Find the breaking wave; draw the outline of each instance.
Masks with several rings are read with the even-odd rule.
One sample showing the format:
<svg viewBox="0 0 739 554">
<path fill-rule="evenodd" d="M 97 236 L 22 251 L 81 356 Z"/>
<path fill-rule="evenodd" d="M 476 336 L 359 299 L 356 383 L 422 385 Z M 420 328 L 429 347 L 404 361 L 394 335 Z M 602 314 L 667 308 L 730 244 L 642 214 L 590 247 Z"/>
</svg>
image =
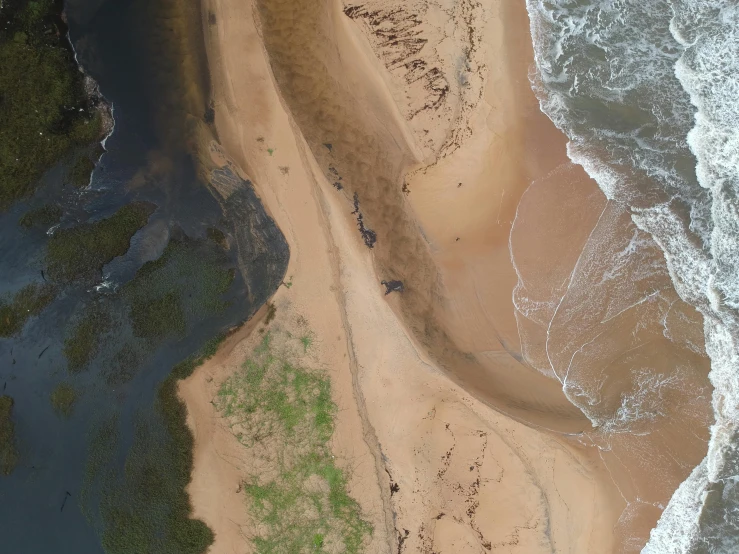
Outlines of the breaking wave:
<svg viewBox="0 0 739 554">
<path fill-rule="evenodd" d="M 598 247 L 598 255 L 610 254 L 609 267 L 620 273 L 627 264 L 642 264 L 642 272 L 667 273 L 681 301 L 690 304 L 702 314 L 706 352 L 711 360 L 712 405 L 715 419 L 705 459 L 676 490 L 642 552 L 650 554 L 739 552 L 739 4 L 726 0 L 527 0 L 537 69 L 531 80 L 543 110 L 569 138 L 568 155 L 595 179 L 611 205 L 620 207 L 629 217 L 612 219 L 611 226 L 622 226 L 629 241 L 621 250 Z M 594 427 L 610 427 L 613 432 L 635 431 L 644 422 L 659 416 L 659 396 L 680 385 L 680 367 L 635 375 L 633 391 L 619 395 L 621 404 L 612 406 L 605 417 L 596 413 L 604 398 L 596 375 L 578 375 L 573 366 L 594 337 L 584 337 L 578 345 L 559 349 L 532 365 L 559 378 L 568 396 L 590 417 Z M 673 303 L 658 285 L 638 299 L 625 299 L 629 291 L 611 291 L 611 297 L 654 305 L 658 317 L 664 317 L 664 337 L 677 341 L 668 324 Z M 526 313 L 526 285 L 521 274 L 514 297 L 523 343 L 533 336 Z M 552 322 L 564 308 L 539 302 L 540 319 Z M 664 262 L 657 260 L 641 236 L 647 233 L 660 248 Z M 680 342 L 695 353 L 704 347 L 692 338 L 681 337 Z M 588 254 L 583 252 L 569 278 L 580 275 Z M 609 277 L 608 269 L 599 271 L 602 282 L 588 281 L 602 287 Z M 648 403 L 640 391 L 652 391 Z M 542 341 L 550 343 L 550 330 Z"/>
</svg>

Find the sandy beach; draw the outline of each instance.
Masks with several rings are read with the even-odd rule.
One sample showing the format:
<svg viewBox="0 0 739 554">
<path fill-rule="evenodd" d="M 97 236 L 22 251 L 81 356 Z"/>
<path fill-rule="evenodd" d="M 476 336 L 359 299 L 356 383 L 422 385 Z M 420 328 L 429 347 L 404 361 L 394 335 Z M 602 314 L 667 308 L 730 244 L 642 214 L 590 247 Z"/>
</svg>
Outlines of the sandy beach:
<svg viewBox="0 0 739 554">
<path fill-rule="evenodd" d="M 563 281 L 606 206 L 606 199 L 581 168 L 568 162 L 564 137 L 541 112 L 527 77 L 533 60 L 526 7 L 501 0 L 483 7 L 477 3 L 373 0 L 362 5 L 346 1 L 204 0 L 202 8 L 218 143 L 209 144 L 213 165 L 233 164 L 250 181 L 291 246 L 286 285 L 273 297 L 274 319 L 266 323 L 266 307 L 226 341 L 219 353 L 179 386 L 195 439 L 194 469 L 189 489 L 194 511 L 216 534 L 210 553 L 251 552 L 257 530 L 240 486 L 253 472 L 254 454 L 239 442 L 212 403 L 221 384 L 251 355 L 267 327 L 296 336 L 309 330 L 313 344 L 302 360 L 328 372 L 339 414 L 331 444 L 337 462 L 349 477 L 349 490 L 374 530 L 362 551 L 392 553 L 564 552 L 577 553 L 635 551 L 615 529 L 633 491 L 626 496 L 593 443 L 590 420 L 564 395 L 560 379 L 537 366 L 535 351 L 524 352 L 513 304 L 515 287 L 556 249 Z M 542 220 L 547 237 L 511 229 L 518 217 L 544 217 L 536 205 L 547 201 L 563 203 L 583 214 L 580 218 Z M 667 499 L 687 471 L 681 466 L 658 496 Z M 402 281 L 404 291 L 387 293 L 381 281 Z M 552 192 L 552 197 L 524 195 L 532 184 Z M 532 324 L 529 339 L 542 331 Z M 508 248 L 518 253 L 514 266 Z"/>
</svg>

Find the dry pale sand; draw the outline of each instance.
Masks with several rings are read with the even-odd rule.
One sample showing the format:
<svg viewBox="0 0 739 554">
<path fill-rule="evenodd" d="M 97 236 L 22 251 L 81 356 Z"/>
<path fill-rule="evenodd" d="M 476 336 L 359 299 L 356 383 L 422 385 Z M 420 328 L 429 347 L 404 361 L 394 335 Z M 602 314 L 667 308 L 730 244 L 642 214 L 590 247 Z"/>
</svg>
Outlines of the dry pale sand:
<svg viewBox="0 0 739 554">
<path fill-rule="evenodd" d="M 372 0 L 364 3 L 310 0 L 203 0 L 203 16 L 219 144 L 210 144 L 213 164 L 233 163 L 250 179 L 290 245 L 289 287 L 280 287 L 273 300 L 278 311 L 273 324 L 292 331 L 307 324 L 315 338 L 310 361 L 329 372 L 339 415 L 332 447 L 339 463 L 349 471 L 351 492 L 375 528 L 366 552 L 407 553 L 551 552 L 604 553 L 621 549 L 614 528 L 626 504 L 596 448 L 579 433 L 590 428 L 590 421 L 563 395 L 561 382 L 535 368 L 522 350 L 511 298 L 518 276 L 509 256 L 509 235 L 522 196 L 533 181 L 567 189 L 585 215 L 558 236 L 565 260 L 584 243 L 606 201 L 591 181 L 565 158 L 564 139 L 539 111 L 527 78 L 532 53 L 524 6 L 503 0 L 486 3 Z M 251 552 L 252 531 L 240 483 L 249 473 L 250 454 L 228 430 L 211 403 L 219 385 L 247 357 L 258 338 L 263 310 L 179 387 L 195 437 L 194 470 L 189 489 L 196 517 L 203 519 L 217 534 L 211 553 Z M 374 249 L 366 248 L 353 212 L 355 192 L 364 224 L 378 235 Z M 382 279 L 403 279 L 406 291 L 385 296 Z M 548 253 L 529 250 L 531 268 Z M 516 237 L 530 246 L 536 237 Z"/>
</svg>

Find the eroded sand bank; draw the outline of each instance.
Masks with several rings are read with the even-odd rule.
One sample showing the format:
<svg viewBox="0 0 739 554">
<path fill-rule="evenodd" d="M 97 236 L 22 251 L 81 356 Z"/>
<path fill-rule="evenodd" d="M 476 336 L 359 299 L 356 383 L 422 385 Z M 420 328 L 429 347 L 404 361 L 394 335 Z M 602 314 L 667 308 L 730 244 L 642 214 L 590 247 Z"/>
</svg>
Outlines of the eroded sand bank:
<svg viewBox="0 0 739 554">
<path fill-rule="evenodd" d="M 593 428 L 590 421 L 565 397 L 560 380 L 535 365 L 536 351 L 523 352 L 511 294 L 519 279 L 552 253 L 535 249 L 539 236 L 514 235 L 517 245 L 528 245 L 515 268 L 509 254 L 509 237 L 523 193 L 536 181 L 567 196 L 583 216 L 565 224 L 553 217 L 554 238 L 548 247 L 560 246 L 562 272 L 569 270 L 606 207 L 605 198 L 581 169 L 567 162 L 564 139 L 541 113 L 528 81 L 531 47 L 525 8 L 510 2 L 492 2 L 484 8 L 474 2 L 348 2 L 304 0 L 205 0 L 202 7 L 219 142 L 211 148 L 216 165 L 230 158 L 252 182 L 290 244 L 289 287 L 282 287 L 273 300 L 278 312 L 272 325 L 291 331 L 308 324 L 315 339 L 309 361 L 329 372 L 340 413 L 332 446 L 338 461 L 349 472 L 351 491 L 375 529 L 366 552 L 612 552 L 622 540 L 613 530 L 627 503 L 588 436 L 567 437 Z M 225 426 L 211 402 L 220 383 L 245 359 L 257 341 L 258 317 L 180 387 L 195 437 L 195 467 L 190 489 L 195 514 L 217 533 L 211 552 L 248 552 L 254 532 L 240 484 L 250 473 L 250 455 Z M 386 295 L 380 281 L 402 279 L 405 291 Z M 666 489 L 681 478 L 678 469 Z"/>
</svg>

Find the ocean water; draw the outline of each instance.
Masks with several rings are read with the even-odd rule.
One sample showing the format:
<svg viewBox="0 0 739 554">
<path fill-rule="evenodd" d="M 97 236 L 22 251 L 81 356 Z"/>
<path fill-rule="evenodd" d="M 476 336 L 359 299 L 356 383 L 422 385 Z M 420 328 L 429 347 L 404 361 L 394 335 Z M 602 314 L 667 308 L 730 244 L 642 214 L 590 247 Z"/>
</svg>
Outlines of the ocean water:
<svg viewBox="0 0 739 554">
<path fill-rule="evenodd" d="M 693 366 L 672 358 L 660 368 L 632 362 L 642 376 L 631 380 L 631 394 L 619 395 L 620 405 L 603 410 L 602 382 L 615 377 L 605 369 L 596 374 L 575 366 L 589 346 L 570 347 L 549 332 L 530 343 L 532 351 L 544 344 L 548 355 L 537 359 L 540 367 L 557 375 L 569 397 L 590 417 L 605 438 L 619 433 L 650 438 L 650 424 L 681 401 L 699 411 L 701 398 L 711 394 L 712 423 L 704 457 L 676 490 L 666 506 L 654 505 L 662 513 L 645 546 L 637 539 L 630 544 L 648 554 L 739 553 L 739 3 L 733 0 L 527 0 L 536 60 L 531 80 L 543 110 L 569 138 L 568 155 L 595 179 L 608 201 L 587 245 L 599 244 L 592 253 L 584 251 L 565 286 L 569 290 L 553 308 L 537 302 L 538 316 L 552 328 L 558 316 L 575 322 L 604 306 L 591 298 L 572 298 L 589 260 L 615 267 L 631 266 L 630 273 L 654 282 L 603 293 L 630 308 L 636 302 L 653 310 L 652 318 L 663 318 L 663 334 L 678 349 L 709 357 L 711 390 L 683 386 Z M 514 298 L 522 320 L 530 321 L 526 309 L 532 303 L 521 275 Z M 620 250 L 606 241 L 594 241 L 604 224 L 610 229 L 608 237 L 631 236 Z M 703 339 L 691 334 L 687 322 L 694 307 L 702 315 Z M 515 237 L 512 233 L 512 256 L 516 260 Z M 598 420 L 604 412 L 611 415 L 607 421 Z M 663 276 L 669 276 L 670 287 L 664 286 Z M 589 337 L 590 344 L 599 344 L 597 337 Z M 641 469 L 650 472 L 648 462 Z"/>
</svg>

